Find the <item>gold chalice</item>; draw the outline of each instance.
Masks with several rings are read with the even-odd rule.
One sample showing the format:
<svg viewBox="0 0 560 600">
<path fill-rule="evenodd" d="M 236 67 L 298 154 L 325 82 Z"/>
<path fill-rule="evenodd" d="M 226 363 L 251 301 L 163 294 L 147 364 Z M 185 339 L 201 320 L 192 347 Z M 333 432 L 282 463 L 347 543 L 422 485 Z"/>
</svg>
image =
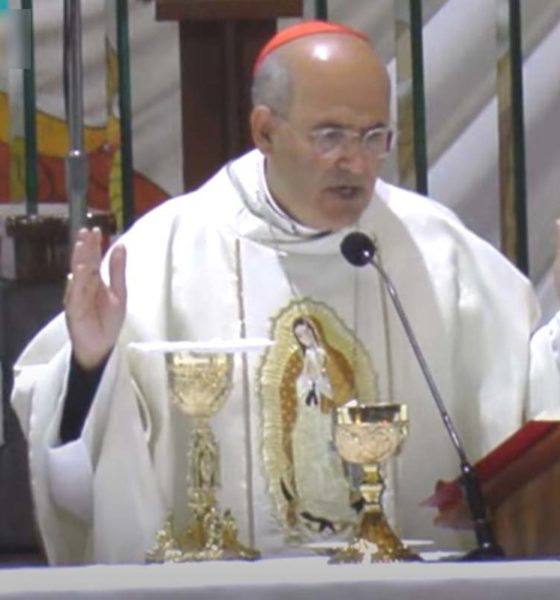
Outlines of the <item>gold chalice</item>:
<svg viewBox="0 0 560 600">
<path fill-rule="evenodd" d="M 219 447 L 209 421 L 225 404 L 232 387 L 233 364 L 234 352 L 262 347 L 267 344 L 255 342 L 254 347 L 240 341 L 237 345 L 213 344 L 180 343 L 164 342 L 143 345 L 164 352 L 169 396 L 171 402 L 191 420 L 193 426 L 187 451 L 187 503 L 190 510 L 190 520 L 183 531 L 174 531 L 172 516 L 167 519 L 157 534 L 154 546 L 146 555 L 146 562 L 178 562 L 212 560 L 239 559 L 255 560 L 261 556 L 259 552 L 239 542 L 236 520 L 229 509 L 221 513 L 215 493 L 220 486 L 220 458 Z M 143 344 L 134 344 L 137 348 Z"/>
<path fill-rule="evenodd" d="M 405 405 L 388 404 L 365 405 L 352 401 L 336 409 L 335 443 L 340 454 L 345 461 L 360 465 L 363 471 L 362 480 L 359 486 L 364 502 L 363 510 L 356 537 L 348 546 L 332 553 L 330 563 L 346 563 L 361 562 L 366 556 L 371 556 L 372 562 L 386 562 L 420 560 L 419 556 L 406 547 L 387 522 L 382 505 L 382 497 L 385 486 L 381 471 L 382 464 L 398 453 L 407 433 L 407 411 Z"/>
</svg>

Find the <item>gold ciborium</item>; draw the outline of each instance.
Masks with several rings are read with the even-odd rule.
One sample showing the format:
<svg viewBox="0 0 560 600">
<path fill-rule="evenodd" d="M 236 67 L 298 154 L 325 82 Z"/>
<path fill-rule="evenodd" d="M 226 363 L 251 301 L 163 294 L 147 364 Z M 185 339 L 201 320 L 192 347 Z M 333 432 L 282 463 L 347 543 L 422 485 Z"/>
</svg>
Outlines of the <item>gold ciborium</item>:
<svg viewBox="0 0 560 600">
<path fill-rule="evenodd" d="M 221 511 L 215 494 L 220 486 L 220 461 L 219 446 L 210 425 L 210 418 L 224 406 L 232 386 L 233 351 L 189 351 L 164 352 L 170 401 L 192 421 L 192 431 L 187 452 L 187 502 L 190 518 L 185 529 L 179 532 L 174 531 L 172 516 L 168 518 L 157 534 L 154 546 L 146 555 L 146 562 L 178 562 L 212 560 L 239 559 L 255 560 L 261 556 L 259 552 L 240 543 L 235 519 L 230 510 Z"/>
<path fill-rule="evenodd" d="M 385 486 L 381 471 L 382 465 L 389 459 L 397 454 L 407 434 L 407 411 L 405 405 L 390 404 L 365 405 L 352 401 L 336 409 L 335 444 L 342 458 L 347 462 L 360 465 L 363 471 L 362 480 L 359 487 L 364 503 L 356 537 L 347 547 L 334 551 L 330 559 L 330 563 L 347 563 L 362 562 L 368 555 L 373 562 L 386 562 L 420 560 L 419 556 L 406 547 L 390 526 L 383 512 L 382 497 Z"/>
</svg>

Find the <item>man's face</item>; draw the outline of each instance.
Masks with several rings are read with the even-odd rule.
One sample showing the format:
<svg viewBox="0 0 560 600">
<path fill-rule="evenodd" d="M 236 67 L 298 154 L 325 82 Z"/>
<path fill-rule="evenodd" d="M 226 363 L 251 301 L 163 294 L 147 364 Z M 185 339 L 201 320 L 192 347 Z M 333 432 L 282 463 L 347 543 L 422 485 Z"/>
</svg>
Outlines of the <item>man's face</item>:
<svg viewBox="0 0 560 600">
<path fill-rule="evenodd" d="M 267 177 L 271 191 L 277 202 L 294 218 L 301 223 L 322 230 L 336 230 L 356 223 L 370 201 L 382 159 L 364 148 L 360 137 L 371 128 L 388 126 L 388 92 L 385 80 L 381 77 L 372 78 L 372 73 L 353 64 L 343 73 L 318 62 L 315 69 L 306 69 L 306 73 L 296 72 L 293 98 L 288 113 L 284 116 L 271 115 L 275 121 L 271 136 L 271 149 L 267 156 Z M 347 142 L 339 146 L 337 151 L 322 152 L 316 136 L 341 135 L 347 135 Z"/>
</svg>

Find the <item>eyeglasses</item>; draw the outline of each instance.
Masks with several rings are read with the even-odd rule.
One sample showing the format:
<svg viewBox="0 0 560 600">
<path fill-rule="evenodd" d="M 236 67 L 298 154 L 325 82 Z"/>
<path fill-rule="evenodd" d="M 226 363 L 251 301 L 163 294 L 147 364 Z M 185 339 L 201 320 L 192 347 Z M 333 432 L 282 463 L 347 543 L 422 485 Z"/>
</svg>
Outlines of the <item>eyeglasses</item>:
<svg viewBox="0 0 560 600">
<path fill-rule="evenodd" d="M 395 136 L 393 129 L 383 126 L 368 129 L 362 132 L 347 128 L 339 127 L 324 127 L 313 130 L 309 135 L 314 149 L 318 154 L 326 158 L 330 158 L 342 156 L 355 148 L 358 141 L 362 148 L 371 159 L 381 159 L 388 155 L 392 147 Z"/>
</svg>

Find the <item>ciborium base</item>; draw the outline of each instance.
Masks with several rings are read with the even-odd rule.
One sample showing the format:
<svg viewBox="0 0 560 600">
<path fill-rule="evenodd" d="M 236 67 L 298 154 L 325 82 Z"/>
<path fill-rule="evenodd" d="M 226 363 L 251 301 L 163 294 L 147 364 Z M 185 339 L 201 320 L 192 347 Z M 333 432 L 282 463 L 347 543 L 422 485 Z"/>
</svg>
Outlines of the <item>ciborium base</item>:
<svg viewBox="0 0 560 600">
<path fill-rule="evenodd" d="M 217 560 L 256 560 L 260 558 L 260 552 L 242 544 L 238 541 L 237 525 L 233 516 L 227 509 L 221 517 L 216 507 L 210 507 L 205 511 L 194 515 L 190 523 L 183 532 L 176 535 L 173 531 L 172 519 L 168 518 L 162 528 L 158 531 L 154 546 L 146 555 L 146 563 L 168 563 L 193 562 Z"/>
<path fill-rule="evenodd" d="M 405 545 L 393 531 L 382 512 L 370 512 L 363 515 L 359 528 L 359 533 L 355 540 L 345 547 L 334 551 L 329 561 L 331 564 L 352 563 L 360 563 L 369 559 L 372 562 L 389 562 L 420 561 L 421 557 Z"/>
</svg>

